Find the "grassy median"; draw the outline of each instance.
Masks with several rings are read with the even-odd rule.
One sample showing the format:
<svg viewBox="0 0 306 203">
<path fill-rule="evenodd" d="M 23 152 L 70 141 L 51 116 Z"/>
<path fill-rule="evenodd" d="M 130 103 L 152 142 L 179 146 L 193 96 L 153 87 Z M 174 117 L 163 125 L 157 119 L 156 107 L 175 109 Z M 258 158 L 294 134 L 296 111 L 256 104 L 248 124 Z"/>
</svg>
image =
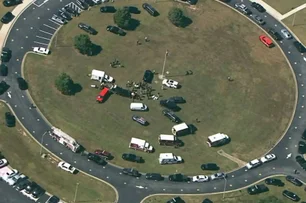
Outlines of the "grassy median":
<svg viewBox="0 0 306 203">
<path fill-rule="evenodd" d="M 295 14 L 290 16 L 282 21 L 294 32 L 294 33 L 300 40 L 305 46 L 306 44 L 306 37 L 305 33 L 306 27 L 306 9 L 302 9 Z M 294 15 L 295 15 L 295 19 L 294 20 Z"/>
<path fill-rule="evenodd" d="M 302 5 L 306 3 L 305 0 L 264 0 L 264 2 L 265 2 L 282 14 L 284 14 L 292 10 L 292 9 Z"/>
</svg>

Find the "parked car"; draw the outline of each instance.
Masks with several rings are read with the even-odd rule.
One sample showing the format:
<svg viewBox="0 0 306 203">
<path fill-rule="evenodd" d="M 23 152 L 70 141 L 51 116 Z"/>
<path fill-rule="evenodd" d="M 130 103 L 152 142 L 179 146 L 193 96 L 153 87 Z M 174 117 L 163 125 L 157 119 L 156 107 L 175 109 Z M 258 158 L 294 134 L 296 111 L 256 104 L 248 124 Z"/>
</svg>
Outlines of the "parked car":
<svg viewBox="0 0 306 203">
<path fill-rule="evenodd" d="M 295 157 L 296 162 L 305 170 L 306 170 L 306 161 L 303 156 L 299 155 Z"/>
<path fill-rule="evenodd" d="M 248 9 L 246 5 L 242 3 L 237 3 L 233 6 L 238 10 L 240 11 L 244 14 L 246 15 L 250 15 L 253 13 L 249 10 L 251 9 Z"/>
<path fill-rule="evenodd" d="M 1 22 L 5 24 L 7 24 L 11 22 L 14 18 L 15 17 L 11 12 L 8 12 L 1 18 Z"/>
<path fill-rule="evenodd" d="M 141 175 L 138 170 L 137 170 L 133 168 L 123 168 L 122 172 L 123 174 L 135 177 L 140 177 Z"/>
<path fill-rule="evenodd" d="M 112 6 L 104 6 L 100 8 L 100 12 L 105 13 L 115 13 L 116 12 L 116 8 Z"/>
<path fill-rule="evenodd" d="M 176 174 L 173 174 L 168 176 L 169 181 L 180 182 L 185 182 L 190 181 L 190 178 L 189 177 L 184 175 L 180 173 Z"/>
<path fill-rule="evenodd" d="M 95 150 L 94 152 L 95 154 L 100 156 L 106 159 L 111 159 L 112 157 L 111 153 L 105 150 L 99 149 L 100 150 Z"/>
<path fill-rule="evenodd" d="M 1 168 L 7 165 L 8 163 L 8 161 L 4 158 L 3 157 L 0 161 L 0 168 Z"/>
<path fill-rule="evenodd" d="M 78 26 L 79 28 L 90 34 L 95 35 L 98 33 L 95 29 L 88 25 L 84 23 L 79 23 Z"/>
<path fill-rule="evenodd" d="M 45 192 L 45 191 L 41 186 L 37 185 L 32 192 L 33 193 L 31 193 L 34 198 L 38 198 L 44 194 Z"/>
<path fill-rule="evenodd" d="M 125 153 L 122 155 L 122 159 L 123 159 L 127 161 L 141 163 L 142 161 L 142 157 L 138 156 L 137 156 L 134 154 L 129 153 Z"/>
<path fill-rule="evenodd" d="M 9 59 L 10 61 L 12 55 L 12 51 L 8 48 L 7 47 L 3 47 L 2 49 L 1 56 L 1 61 L 4 62 L 9 62 Z"/>
<path fill-rule="evenodd" d="M 24 190 L 27 186 L 31 184 L 31 182 L 27 179 L 25 179 L 19 182 L 15 185 L 15 189 L 19 191 Z"/>
<path fill-rule="evenodd" d="M 73 9 L 67 5 L 68 6 L 66 6 L 62 9 L 67 12 L 73 16 L 75 17 L 80 15 L 79 14 L 78 11 L 77 11 Z"/>
<path fill-rule="evenodd" d="M 121 36 L 125 36 L 126 34 L 126 32 L 120 28 L 116 26 L 112 26 L 110 25 L 108 26 L 107 26 L 106 30 L 113 33 Z"/>
<path fill-rule="evenodd" d="M 142 5 L 143 9 L 147 11 L 150 15 L 154 17 L 159 15 L 159 14 L 155 8 L 151 5 L 147 3 L 143 3 Z"/>
<path fill-rule="evenodd" d="M 28 84 L 22 77 L 18 77 L 17 80 L 18 85 L 20 89 L 20 90 L 24 90 L 28 89 Z"/>
<path fill-rule="evenodd" d="M 173 111 L 179 111 L 180 109 L 180 107 L 176 105 L 177 104 L 170 100 L 160 100 L 160 105 L 172 110 Z"/>
<path fill-rule="evenodd" d="M 94 6 L 95 4 L 96 3 L 92 0 L 84 0 L 84 2 L 90 6 Z"/>
<path fill-rule="evenodd" d="M 205 182 L 209 181 L 209 177 L 205 175 L 200 175 L 196 176 L 193 176 L 192 179 L 193 182 Z"/>
<path fill-rule="evenodd" d="M 6 112 L 5 115 L 6 126 L 9 127 L 14 127 L 16 124 L 16 119 L 14 115 L 10 112 Z"/>
<path fill-rule="evenodd" d="M 282 187 L 285 185 L 280 179 L 272 178 L 267 178 L 266 180 L 265 178 L 265 183 L 268 185 L 272 185 Z"/>
<path fill-rule="evenodd" d="M 174 88 L 175 89 L 179 88 L 179 83 L 178 82 L 171 79 L 164 79 L 162 82 L 162 84 L 169 88 Z"/>
<path fill-rule="evenodd" d="M 262 25 L 266 24 L 265 23 L 265 21 L 259 16 L 254 14 L 252 15 L 251 16 L 257 24 Z"/>
<path fill-rule="evenodd" d="M 306 52 L 306 49 L 300 42 L 296 41 L 294 42 L 293 43 L 293 44 L 300 53 L 302 53 Z"/>
<path fill-rule="evenodd" d="M 26 178 L 28 178 L 23 174 L 18 174 L 12 177 L 7 180 L 7 183 L 11 186 L 15 185 L 17 182 L 22 180 Z"/>
<path fill-rule="evenodd" d="M 25 191 L 27 194 L 31 194 L 34 190 L 37 186 L 38 188 L 38 184 L 35 182 L 31 182 L 30 185 L 29 183 L 25 189 Z"/>
<path fill-rule="evenodd" d="M 70 14 L 67 12 L 63 10 L 60 10 L 58 14 L 60 16 L 66 20 L 68 21 L 72 20 L 72 18 L 71 14 Z"/>
<path fill-rule="evenodd" d="M 10 87 L 5 81 L 1 81 L 0 84 L 0 95 L 4 93 L 6 91 L 8 91 L 6 90 Z"/>
<path fill-rule="evenodd" d="M 177 104 L 181 104 L 186 103 L 186 101 L 183 97 L 177 96 L 173 96 L 175 97 L 171 97 L 167 100 L 169 100 Z"/>
<path fill-rule="evenodd" d="M 209 200 L 211 199 L 206 198 L 201 202 L 204 203 L 213 203 L 213 201 Z M 225 1 L 230 1 L 228 0 L 222 0 Z"/>
<path fill-rule="evenodd" d="M 185 202 L 182 198 L 178 196 L 179 197 L 172 198 L 172 199 L 167 201 L 167 203 L 185 203 Z"/>
<path fill-rule="evenodd" d="M 14 169 L 12 171 L 8 172 L 7 172 L 2 176 L 2 180 L 6 182 L 8 182 L 9 179 L 19 174 L 18 170 Z"/>
<path fill-rule="evenodd" d="M 268 154 L 260 158 L 260 161 L 263 163 L 269 162 L 276 159 L 276 155 L 274 154 Z"/>
<path fill-rule="evenodd" d="M 139 116 L 133 115 L 132 117 L 132 121 L 133 120 L 138 123 L 144 126 L 147 126 L 149 124 L 144 118 Z"/>
<path fill-rule="evenodd" d="M 147 173 L 145 177 L 147 178 L 145 179 L 151 180 L 160 181 L 164 179 L 161 175 L 162 174 L 156 173 Z"/>
<path fill-rule="evenodd" d="M 253 3 L 252 1 L 251 6 L 260 12 L 261 12 L 261 13 L 266 11 L 263 6 L 258 3 L 254 2 Z"/>
<path fill-rule="evenodd" d="M 50 53 L 49 49 L 42 47 L 33 47 L 33 52 L 37 53 L 42 54 L 48 55 Z"/>
<path fill-rule="evenodd" d="M 223 179 L 227 177 L 228 176 L 224 173 L 223 172 L 219 172 L 219 173 L 214 174 L 210 176 L 210 179 L 213 180 Z"/>
<path fill-rule="evenodd" d="M 202 170 L 219 170 L 220 169 L 218 165 L 214 163 L 205 163 L 207 164 L 202 164 L 201 167 Z"/>
<path fill-rule="evenodd" d="M 253 160 L 246 164 L 246 168 L 248 169 L 252 169 L 257 167 L 261 165 L 262 163 L 260 160 L 256 159 Z"/>
<path fill-rule="evenodd" d="M 268 28 L 268 32 L 272 37 L 272 38 L 278 41 L 282 40 L 283 39 L 281 35 L 273 29 L 271 27 L 269 30 Z"/>
<path fill-rule="evenodd" d="M 274 45 L 272 40 L 268 37 L 264 35 L 260 35 L 259 38 L 262 43 L 269 48 L 272 48 Z"/>
<path fill-rule="evenodd" d="M 298 179 L 292 176 L 288 175 L 287 177 L 286 175 L 286 180 L 291 183 L 299 187 L 303 185 L 303 183 Z"/>
<path fill-rule="evenodd" d="M 296 202 L 300 201 L 300 197 L 294 193 L 290 191 L 286 190 L 285 190 L 282 192 L 283 196 L 284 196 L 289 199 Z"/>
<path fill-rule="evenodd" d="M 144 72 L 143 81 L 147 83 L 152 83 L 153 77 L 154 77 L 154 73 L 150 70 L 147 70 Z"/>
<path fill-rule="evenodd" d="M 76 168 L 72 166 L 70 166 L 72 165 L 63 161 L 62 161 L 58 163 L 58 167 L 65 171 L 66 171 L 73 174 L 76 172 Z"/>
<path fill-rule="evenodd" d="M 162 112 L 164 116 L 165 116 L 170 120 L 173 122 L 177 123 L 181 123 L 182 121 L 178 116 L 174 114 L 175 113 L 169 110 L 165 109 L 162 111 Z"/>
<path fill-rule="evenodd" d="M 60 198 L 58 198 L 58 197 L 53 195 L 53 196 L 48 199 L 46 203 L 60 203 Z"/>
<path fill-rule="evenodd" d="M 298 153 L 302 154 L 306 153 L 306 143 L 303 141 L 299 141 L 298 146 Z"/>
<path fill-rule="evenodd" d="M 247 187 L 247 192 L 251 195 L 259 194 L 265 192 L 269 191 L 269 188 L 264 185 L 265 184 L 262 184 L 258 185 L 254 185 L 248 188 Z"/>
<path fill-rule="evenodd" d="M 305 140 L 306 140 L 306 128 L 302 134 L 301 138 Z"/>
<path fill-rule="evenodd" d="M 0 65 L 0 75 L 3 76 L 7 76 L 8 74 L 8 67 L 3 63 L 1 64 Z"/>
<path fill-rule="evenodd" d="M 105 87 L 103 87 L 103 88 L 100 92 L 98 96 L 97 94 L 96 100 L 98 103 L 102 103 L 105 102 L 106 99 L 105 99 L 109 94 L 110 93 L 109 88 Z"/>
<path fill-rule="evenodd" d="M 24 2 L 21 0 L 4 0 L 3 3 L 4 6 L 6 7 L 15 6 Z"/>
<path fill-rule="evenodd" d="M 286 39 L 291 39 L 292 37 L 292 36 L 288 30 L 286 29 L 282 29 L 281 32 Z"/>
<path fill-rule="evenodd" d="M 87 156 L 88 159 L 100 165 L 105 165 L 106 163 L 106 162 L 103 158 L 98 155 L 91 153 L 90 152 Z"/>
<path fill-rule="evenodd" d="M 63 25 L 67 23 L 67 21 L 63 18 L 60 16 L 54 14 L 51 19 L 57 23 L 60 23 L 58 24 Z"/>
<path fill-rule="evenodd" d="M 89 5 L 83 0 L 76 0 L 75 2 L 78 6 L 79 7 L 83 10 L 87 10 L 89 7 Z"/>
<path fill-rule="evenodd" d="M 141 12 L 137 7 L 133 6 L 124 6 L 123 8 L 128 10 L 130 13 L 135 14 L 140 14 Z"/>
</svg>

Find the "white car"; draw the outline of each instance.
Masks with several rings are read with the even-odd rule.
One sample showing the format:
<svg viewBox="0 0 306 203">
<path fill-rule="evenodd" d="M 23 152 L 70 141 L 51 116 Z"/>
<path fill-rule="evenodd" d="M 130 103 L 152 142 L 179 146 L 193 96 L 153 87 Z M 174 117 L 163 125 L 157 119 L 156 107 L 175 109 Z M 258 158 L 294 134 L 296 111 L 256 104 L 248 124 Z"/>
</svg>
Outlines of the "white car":
<svg viewBox="0 0 306 203">
<path fill-rule="evenodd" d="M 77 169 L 73 167 L 68 163 L 61 161 L 63 162 L 59 162 L 58 165 L 58 167 L 64 170 L 73 174 L 76 170 Z"/>
<path fill-rule="evenodd" d="M 113 83 L 112 82 L 114 81 L 113 77 L 110 76 L 105 74 L 103 80 L 105 82 Z"/>
<path fill-rule="evenodd" d="M 178 88 L 178 82 L 170 79 L 164 79 L 162 82 L 162 84 L 170 88 Z"/>
<path fill-rule="evenodd" d="M 59 16 L 55 15 L 53 15 L 51 19 L 56 22 L 60 24 L 60 25 L 64 25 L 67 21 L 63 18 Z"/>
<path fill-rule="evenodd" d="M 1 168 L 7 165 L 8 163 L 9 162 L 5 159 L 1 159 L 0 162 L 0 168 Z"/>
<path fill-rule="evenodd" d="M 281 32 L 284 36 L 286 39 L 291 39 L 292 37 L 292 36 L 288 30 L 284 29 L 282 29 Z"/>
<path fill-rule="evenodd" d="M 8 182 L 9 179 L 17 175 L 18 174 L 19 174 L 18 170 L 14 169 L 10 172 L 6 172 L 2 177 L 2 179 L 6 182 Z"/>
<path fill-rule="evenodd" d="M 276 159 L 276 155 L 274 154 L 268 154 L 260 158 L 260 161 L 263 163 L 269 162 Z"/>
<path fill-rule="evenodd" d="M 209 177 L 204 175 L 200 175 L 196 176 L 193 176 L 192 181 L 195 182 L 205 182 L 209 181 Z"/>
<path fill-rule="evenodd" d="M 7 183 L 11 186 L 15 185 L 18 181 L 26 178 L 27 177 L 23 174 L 18 174 L 12 177 L 7 180 Z"/>
<path fill-rule="evenodd" d="M 33 52 L 37 53 L 44 54 L 48 55 L 50 53 L 49 49 L 48 49 L 41 47 L 33 47 Z"/>
<path fill-rule="evenodd" d="M 246 164 L 247 169 L 252 169 L 257 167 L 261 165 L 262 163 L 260 160 L 256 159 L 255 159 L 250 162 Z"/>
</svg>

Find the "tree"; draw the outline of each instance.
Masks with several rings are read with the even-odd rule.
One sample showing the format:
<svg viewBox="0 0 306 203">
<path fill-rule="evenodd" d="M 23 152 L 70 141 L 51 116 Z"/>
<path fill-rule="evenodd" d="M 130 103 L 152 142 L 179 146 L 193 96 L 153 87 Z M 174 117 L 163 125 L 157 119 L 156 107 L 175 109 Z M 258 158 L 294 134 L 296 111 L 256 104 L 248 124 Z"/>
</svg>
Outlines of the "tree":
<svg viewBox="0 0 306 203">
<path fill-rule="evenodd" d="M 78 49 L 81 54 L 90 55 L 94 54 L 93 53 L 93 49 L 94 45 L 91 41 L 89 36 L 86 34 L 81 34 L 77 36 L 75 36 L 74 41 L 74 45 L 76 49 Z"/>
<path fill-rule="evenodd" d="M 258 201 L 258 203 L 283 203 L 283 201 L 274 196 L 269 196 L 264 198 L 263 198 Z"/>
<path fill-rule="evenodd" d="M 131 21 L 131 15 L 128 9 L 124 8 L 122 8 L 117 10 L 113 17 L 114 21 L 114 23 L 118 25 L 120 27 L 124 29 L 126 29 L 130 27 Z"/>
<path fill-rule="evenodd" d="M 70 76 L 69 75 L 65 73 L 61 73 L 56 79 L 55 81 L 55 85 L 56 87 L 62 94 L 67 95 L 71 95 L 73 92 L 74 83 Z"/>
<path fill-rule="evenodd" d="M 168 18 L 174 25 L 179 27 L 183 25 L 185 16 L 184 17 L 183 11 L 179 8 L 171 8 L 168 13 Z"/>
</svg>

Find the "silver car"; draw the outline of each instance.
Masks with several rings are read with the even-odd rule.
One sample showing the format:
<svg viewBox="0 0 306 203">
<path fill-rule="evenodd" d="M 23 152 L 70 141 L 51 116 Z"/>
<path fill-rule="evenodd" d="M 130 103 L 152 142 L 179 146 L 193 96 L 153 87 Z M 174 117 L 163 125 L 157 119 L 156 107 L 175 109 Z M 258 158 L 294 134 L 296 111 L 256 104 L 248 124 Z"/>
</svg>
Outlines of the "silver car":
<svg viewBox="0 0 306 203">
<path fill-rule="evenodd" d="M 63 18 L 54 14 L 52 17 L 52 20 L 62 25 L 64 25 L 67 21 Z"/>
<path fill-rule="evenodd" d="M 292 37 L 292 36 L 289 32 L 288 30 L 284 29 L 282 29 L 281 32 L 286 39 L 291 39 Z"/>
<path fill-rule="evenodd" d="M 265 21 L 259 16 L 254 14 L 254 15 L 251 16 L 257 24 L 261 25 L 265 24 Z"/>
</svg>

